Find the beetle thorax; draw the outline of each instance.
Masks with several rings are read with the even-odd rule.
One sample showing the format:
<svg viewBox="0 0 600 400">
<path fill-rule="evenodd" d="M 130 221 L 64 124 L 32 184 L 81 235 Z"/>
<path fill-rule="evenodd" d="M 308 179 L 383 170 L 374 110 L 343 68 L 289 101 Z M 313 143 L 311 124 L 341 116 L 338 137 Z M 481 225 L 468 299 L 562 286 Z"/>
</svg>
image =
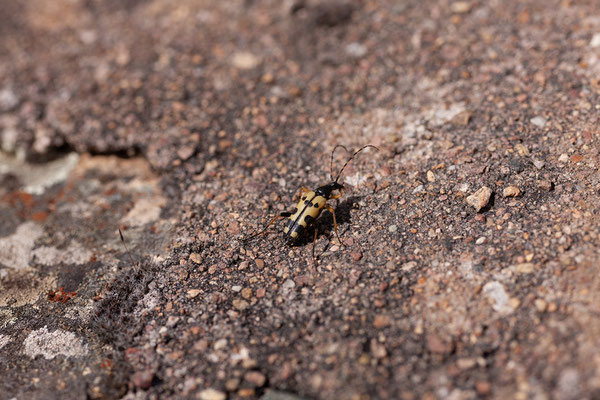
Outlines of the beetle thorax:
<svg viewBox="0 0 600 400">
<path fill-rule="evenodd" d="M 320 187 L 315 190 L 315 193 L 319 196 L 321 196 L 325 198 L 325 199 L 329 199 L 331 197 L 331 193 L 335 190 L 339 190 L 344 188 L 344 186 L 334 181 Z"/>
</svg>

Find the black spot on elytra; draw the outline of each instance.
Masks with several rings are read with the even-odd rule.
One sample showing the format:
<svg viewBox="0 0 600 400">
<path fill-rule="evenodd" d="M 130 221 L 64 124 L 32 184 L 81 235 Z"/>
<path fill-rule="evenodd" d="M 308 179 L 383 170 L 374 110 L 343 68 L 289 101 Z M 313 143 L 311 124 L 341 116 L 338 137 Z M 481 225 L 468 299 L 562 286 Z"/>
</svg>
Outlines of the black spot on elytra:
<svg viewBox="0 0 600 400">
<path fill-rule="evenodd" d="M 304 222 L 306 223 L 307 227 L 311 225 L 315 220 L 312 216 L 307 214 L 307 215 L 304 216 Z"/>
</svg>

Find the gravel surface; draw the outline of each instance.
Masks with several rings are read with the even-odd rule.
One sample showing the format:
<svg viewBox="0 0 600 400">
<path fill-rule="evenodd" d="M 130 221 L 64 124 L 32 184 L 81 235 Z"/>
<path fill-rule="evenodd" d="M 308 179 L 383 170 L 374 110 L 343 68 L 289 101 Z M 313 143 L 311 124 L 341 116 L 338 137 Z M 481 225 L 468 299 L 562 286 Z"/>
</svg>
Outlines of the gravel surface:
<svg viewBox="0 0 600 400">
<path fill-rule="evenodd" d="M 0 0 L 0 299 L 0 399 L 156 398 L 297 400 L 306 399 L 600 399 L 600 176 L 599 118 L 600 100 L 600 11 L 594 1 L 372 1 L 368 0 L 200 1 Z M 295 245 L 286 245 L 281 220 L 261 236 L 242 241 L 280 212 L 293 210 L 300 187 L 313 189 L 330 181 L 330 152 L 338 143 L 352 150 L 372 144 L 349 164 L 340 180 L 346 187 L 343 198 L 332 201 L 342 243 L 336 238 L 332 214 L 326 210 L 316 222 L 315 260 L 312 229 Z M 349 157 L 342 149 L 333 155 L 334 175 Z"/>
</svg>

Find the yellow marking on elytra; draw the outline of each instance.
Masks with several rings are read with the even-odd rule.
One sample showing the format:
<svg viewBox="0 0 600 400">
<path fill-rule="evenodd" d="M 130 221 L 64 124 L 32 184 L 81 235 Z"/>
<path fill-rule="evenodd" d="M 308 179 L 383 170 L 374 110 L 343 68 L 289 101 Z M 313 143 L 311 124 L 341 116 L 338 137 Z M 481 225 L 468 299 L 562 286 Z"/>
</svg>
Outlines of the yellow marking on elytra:
<svg viewBox="0 0 600 400">
<path fill-rule="evenodd" d="M 306 228 L 308 225 L 307 216 L 311 217 L 313 220 L 318 218 L 326 203 L 326 199 L 321 196 L 317 196 L 314 191 L 309 191 L 305 196 L 301 197 L 296 207 L 296 212 L 289 217 L 289 219 Z M 286 227 L 283 233 L 288 233 L 289 229 Z"/>
</svg>

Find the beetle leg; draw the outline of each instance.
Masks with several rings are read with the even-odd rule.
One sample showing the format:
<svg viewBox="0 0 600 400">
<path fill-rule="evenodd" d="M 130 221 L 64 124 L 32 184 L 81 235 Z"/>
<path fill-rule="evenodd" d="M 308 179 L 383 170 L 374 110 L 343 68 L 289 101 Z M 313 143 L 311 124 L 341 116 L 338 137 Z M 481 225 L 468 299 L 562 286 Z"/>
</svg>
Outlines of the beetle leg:
<svg viewBox="0 0 600 400">
<path fill-rule="evenodd" d="M 280 214 L 276 216 L 261 230 L 241 240 L 244 242 L 250 239 L 265 233 L 266 231 L 273 223 L 282 218 L 287 218 L 291 216 L 293 214 L 290 212 L 281 212 Z"/>
<path fill-rule="evenodd" d="M 342 197 L 344 189 L 339 189 L 339 193 L 335 195 L 333 195 L 328 199 L 338 199 Z"/>
<path fill-rule="evenodd" d="M 299 200 L 302 196 L 302 194 L 310 191 L 309 189 L 305 187 L 301 187 L 297 196 L 297 200 Z"/>
<path fill-rule="evenodd" d="M 314 232 L 314 237 L 313 241 L 312 256 L 314 265 L 316 266 L 315 249 L 316 242 L 317 236 L 317 228 L 315 225 Z"/>
<path fill-rule="evenodd" d="M 325 208 L 331 213 L 333 217 L 335 233 L 341 245 L 345 247 L 346 246 L 339 236 L 338 231 L 337 223 L 334 209 L 330 206 L 327 204 L 326 203 Z"/>
</svg>

